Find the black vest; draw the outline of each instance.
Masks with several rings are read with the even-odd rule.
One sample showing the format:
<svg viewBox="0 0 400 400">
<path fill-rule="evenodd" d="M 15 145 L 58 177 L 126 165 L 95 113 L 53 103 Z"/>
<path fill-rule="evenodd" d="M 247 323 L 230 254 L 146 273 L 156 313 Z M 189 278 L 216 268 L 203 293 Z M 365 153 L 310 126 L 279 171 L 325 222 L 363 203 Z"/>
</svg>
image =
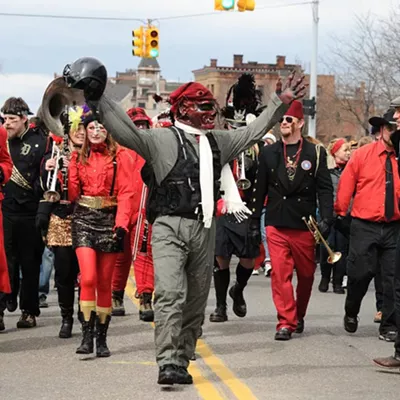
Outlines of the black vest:
<svg viewBox="0 0 400 400">
<path fill-rule="evenodd" d="M 149 193 L 146 208 L 146 219 L 152 224 L 157 217 L 161 215 L 173 215 L 193 219 L 201 219 L 201 200 L 199 160 L 198 156 L 193 146 L 182 131 L 176 128 L 172 128 L 177 140 L 178 150 L 178 155 L 176 163 L 160 185 L 156 183 L 155 177 L 150 165 L 146 163 L 141 172 L 144 183 L 149 187 Z M 220 152 L 211 131 L 207 135 L 213 154 L 214 182 L 214 200 L 217 201 L 220 196 L 219 189 L 220 185 L 219 181 L 221 174 Z"/>
</svg>

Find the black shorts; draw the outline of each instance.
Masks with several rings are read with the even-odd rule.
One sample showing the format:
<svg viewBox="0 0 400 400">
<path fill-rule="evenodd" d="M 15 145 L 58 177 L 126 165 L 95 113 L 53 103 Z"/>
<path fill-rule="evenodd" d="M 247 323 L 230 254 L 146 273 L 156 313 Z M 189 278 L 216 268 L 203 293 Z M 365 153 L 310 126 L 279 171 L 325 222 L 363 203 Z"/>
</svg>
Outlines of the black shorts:
<svg viewBox="0 0 400 400">
<path fill-rule="evenodd" d="M 247 235 L 249 219 L 239 223 L 238 223 L 233 215 L 225 215 L 218 218 L 216 222 L 216 240 L 215 255 L 225 258 L 229 258 L 233 255 L 235 255 L 239 258 L 255 258 L 259 256 L 260 252 L 259 246 L 255 246 L 249 243 L 247 239 L 248 235 Z"/>
</svg>

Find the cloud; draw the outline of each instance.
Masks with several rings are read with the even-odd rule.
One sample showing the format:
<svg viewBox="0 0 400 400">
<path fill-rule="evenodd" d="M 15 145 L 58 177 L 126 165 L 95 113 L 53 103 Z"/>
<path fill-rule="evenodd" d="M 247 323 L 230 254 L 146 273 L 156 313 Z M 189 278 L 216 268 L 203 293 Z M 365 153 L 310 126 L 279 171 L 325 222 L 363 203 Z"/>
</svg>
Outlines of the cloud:
<svg viewBox="0 0 400 400">
<path fill-rule="evenodd" d="M 49 83 L 53 80 L 53 76 L 42 74 L 26 74 L 0 74 L 0 108 L 9 97 L 22 97 L 28 104 L 32 112 L 36 112 L 40 104 L 41 97 Z"/>
<path fill-rule="evenodd" d="M 213 13 L 214 15 L 195 18 L 187 18 L 155 21 L 160 24 L 160 56 L 159 60 L 163 75 L 168 79 L 186 81 L 192 78 L 191 71 L 209 63 L 209 58 L 218 58 L 219 65 L 232 65 L 232 54 L 243 54 L 246 61 L 273 62 L 278 54 L 286 55 L 289 63 L 300 61 L 308 66 L 312 51 L 312 16 L 310 4 L 284 8 L 257 9 L 264 6 L 295 3 L 303 0 L 256 0 L 256 10 L 252 12 L 238 13 L 214 12 L 214 0 L 71 0 L 66 2 L 50 0 L 14 0 L 1 8 L 0 12 L 64 15 L 121 17 L 142 19 L 192 14 Z M 110 76 L 125 69 L 136 68 L 139 59 L 131 56 L 132 46 L 131 31 L 141 25 L 140 21 L 102 21 L 1 17 L 0 38 L 4 38 L 0 58 L 0 102 L 12 95 L 22 95 L 33 109 L 37 108 L 46 85 L 51 81 L 53 72 L 61 73 L 65 65 L 82 56 L 93 56 L 101 60 L 106 66 Z M 342 36 L 347 36 L 353 26 L 354 16 L 370 12 L 382 15 L 390 13 L 390 7 L 399 3 L 393 0 L 320 0 L 320 58 L 329 51 L 329 41 L 332 33 Z"/>
</svg>

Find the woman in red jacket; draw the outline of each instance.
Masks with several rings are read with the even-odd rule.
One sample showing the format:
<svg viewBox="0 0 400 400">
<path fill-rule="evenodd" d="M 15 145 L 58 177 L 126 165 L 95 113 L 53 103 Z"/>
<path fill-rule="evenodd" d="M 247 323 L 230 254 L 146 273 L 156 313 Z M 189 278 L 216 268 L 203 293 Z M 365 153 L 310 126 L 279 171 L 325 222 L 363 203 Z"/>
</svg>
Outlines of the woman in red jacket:
<svg viewBox="0 0 400 400">
<path fill-rule="evenodd" d="M 96 321 L 96 356 L 101 357 L 109 357 L 110 353 L 106 341 L 107 332 L 111 316 L 112 305 L 111 294 L 111 285 L 113 270 L 118 254 L 123 251 L 123 243 L 131 217 L 133 192 L 129 177 L 133 167 L 132 160 L 127 150 L 119 148 L 102 125 L 89 116 L 84 123 L 87 134 L 81 152 L 73 154 L 69 168 L 69 192 L 70 200 L 77 203 L 72 218 L 72 240 L 78 259 L 81 273 L 80 284 L 81 288 L 80 303 L 82 315 L 82 327 L 83 337 L 81 345 L 77 350 L 77 354 L 89 354 L 93 352 L 94 325 Z"/>
<path fill-rule="evenodd" d="M 7 149 L 7 131 L 0 125 L 0 302 L 5 294 L 11 292 L 8 269 L 4 247 L 3 226 L 3 221 L 1 209 L 1 205 L 3 197 L 3 194 L 1 190 L 1 186 L 8 182 L 11 176 L 13 165 L 11 158 Z M 3 319 L 3 312 L 0 312 L 0 331 L 5 330 Z"/>
</svg>

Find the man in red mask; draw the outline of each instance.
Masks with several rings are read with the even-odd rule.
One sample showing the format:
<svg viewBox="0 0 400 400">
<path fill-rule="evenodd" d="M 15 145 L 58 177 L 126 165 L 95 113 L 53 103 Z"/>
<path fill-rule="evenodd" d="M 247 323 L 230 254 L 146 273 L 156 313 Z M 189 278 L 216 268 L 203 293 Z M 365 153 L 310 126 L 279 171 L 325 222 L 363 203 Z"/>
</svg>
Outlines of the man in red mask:
<svg viewBox="0 0 400 400">
<path fill-rule="evenodd" d="M 150 239 L 151 239 L 151 226 L 146 219 L 146 211 L 145 206 L 147 189 L 143 182 L 141 175 L 141 171 L 146 161 L 135 152 L 131 151 L 135 167 L 133 179 L 135 190 L 133 213 L 130 232 L 125 236 L 124 252 L 118 257 L 114 271 L 112 284 L 113 296 L 113 316 L 121 316 L 125 315 L 125 310 L 123 300 L 125 288 L 128 278 L 133 256 L 135 277 L 137 290 L 137 296 L 140 301 L 140 305 L 139 316 L 142 321 L 151 322 L 154 320 L 154 313 L 152 307 L 152 296 L 154 289 L 154 271 Z M 142 108 L 132 108 L 127 111 L 127 114 L 138 129 L 149 129 L 153 123 Z"/>
<path fill-rule="evenodd" d="M 290 340 L 293 332 L 302 333 L 304 329 L 304 319 L 311 294 L 316 266 L 315 259 L 315 240 L 302 218 L 316 217 L 317 199 L 321 218 L 319 229 L 324 238 L 328 236 L 333 216 L 333 187 L 327 164 L 327 155 L 324 149 L 303 139 L 301 132 L 304 122 L 303 108 L 300 102 L 294 101 L 281 120 L 281 127 L 282 140 L 263 149 L 260 155 L 253 218 L 259 218 L 267 195 L 268 197 L 266 212 L 267 241 L 272 265 L 271 281 L 273 298 L 278 314 L 278 322 L 275 340 Z M 292 280 L 294 268 L 297 274 L 297 295 L 294 299 Z"/>
<path fill-rule="evenodd" d="M 121 108 L 103 94 L 98 99 L 98 89 L 93 96 L 89 91 L 102 80 L 95 75 L 102 68 L 98 60 L 88 58 L 78 60 L 66 68 L 64 76 L 70 86 L 82 89 L 92 108 L 98 111 L 98 116 L 120 145 L 133 149 L 146 160 L 146 168 L 141 172 L 149 189 L 149 198 L 147 206 L 147 219 L 153 226 L 152 245 L 155 275 L 155 297 L 154 301 L 156 358 L 159 368 L 158 384 L 164 385 L 179 384 L 193 384 L 193 379 L 187 369 L 194 352 L 198 334 L 203 319 L 211 282 L 214 258 L 215 234 L 215 205 L 220 196 L 220 185 L 224 192 L 227 211 L 240 219 L 248 217 L 247 209 L 241 201 L 236 202 L 226 196 L 228 192 L 239 197 L 233 177 L 223 173 L 226 164 L 238 157 L 240 153 L 254 144 L 278 122 L 295 98 L 303 96 L 302 78 L 292 85 L 293 75 L 288 81 L 287 87 L 282 92 L 282 84 L 277 85 L 278 95 L 273 95 L 267 109 L 248 127 L 232 131 L 214 130 L 217 107 L 213 94 L 201 84 L 194 82 L 187 83 L 172 93 L 169 99 L 174 126 L 169 129 L 139 130 Z"/>
</svg>

